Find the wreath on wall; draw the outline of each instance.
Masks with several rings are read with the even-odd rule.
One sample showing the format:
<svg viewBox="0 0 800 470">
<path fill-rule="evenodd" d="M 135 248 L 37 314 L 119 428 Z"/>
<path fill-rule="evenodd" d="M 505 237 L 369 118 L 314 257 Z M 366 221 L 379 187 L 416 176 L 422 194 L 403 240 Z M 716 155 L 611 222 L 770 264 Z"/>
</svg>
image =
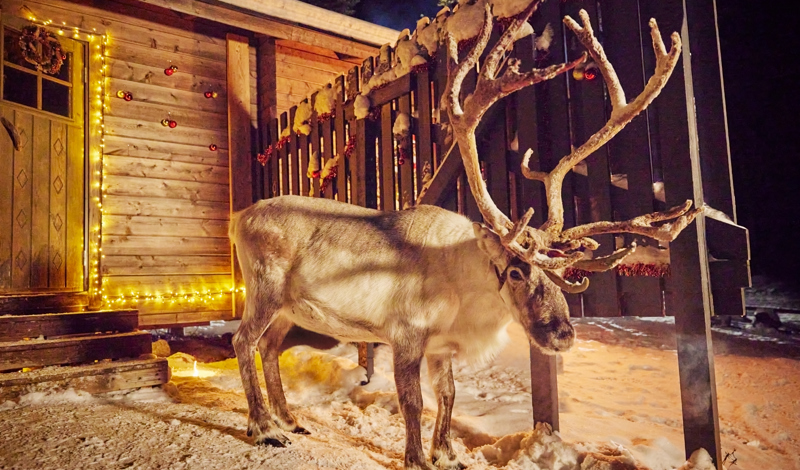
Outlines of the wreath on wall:
<svg viewBox="0 0 800 470">
<path fill-rule="evenodd" d="M 36 66 L 37 70 L 53 75 L 59 72 L 66 57 L 59 42 L 57 37 L 51 32 L 40 26 L 33 25 L 22 28 L 22 34 L 19 41 L 19 45 L 25 60 L 30 63 Z"/>
</svg>

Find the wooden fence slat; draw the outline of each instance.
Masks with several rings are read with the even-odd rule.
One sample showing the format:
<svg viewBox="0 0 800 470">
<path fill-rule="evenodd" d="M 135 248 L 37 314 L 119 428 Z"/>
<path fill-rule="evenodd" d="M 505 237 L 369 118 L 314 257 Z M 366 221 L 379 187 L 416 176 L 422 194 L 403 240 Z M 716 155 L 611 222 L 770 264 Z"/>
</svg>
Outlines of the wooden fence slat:
<svg viewBox="0 0 800 470">
<path fill-rule="evenodd" d="M 103 253 L 108 256 L 115 255 L 220 255 L 225 254 L 230 255 L 231 250 L 229 238 L 160 236 L 162 237 L 131 235 L 104 235 L 103 240 Z"/>
<path fill-rule="evenodd" d="M 321 125 L 321 156 L 320 167 L 322 171 L 334 157 L 336 150 L 334 147 L 334 138 L 333 133 L 334 125 L 332 121 L 333 118 L 328 118 L 323 121 Z M 321 196 L 328 199 L 333 199 L 335 189 L 335 182 L 329 181 L 325 186 L 324 192 L 320 186 Z M 324 184 L 321 179 L 320 185 Z"/>
<path fill-rule="evenodd" d="M 290 194 L 290 176 L 289 159 L 288 142 L 281 147 L 279 152 L 280 170 L 281 174 L 280 189 L 280 195 L 286 195 Z M 283 112 L 280 117 L 281 128 L 281 132 L 279 135 L 285 134 L 287 128 L 289 128 L 289 117 L 288 112 Z"/>
<path fill-rule="evenodd" d="M 287 154 L 288 158 L 290 192 L 294 195 L 298 195 L 302 194 L 300 183 L 300 178 L 306 175 L 300 175 L 300 138 L 294 130 L 294 125 L 297 106 L 293 106 L 289 112 L 289 128 L 291 132 L 289 141 L 287 145 L 288 150 Z"/>
<path fill-rule="evenodd" d="M 431 178 L 433 173 L 433 150 L 432 146 L 433 142 L 431 132 L 432 118 L 431 73 L 429 68 L 416 74 L 417 81 L 415 93 L 415 102 L 417 113 L 415 132 L 417 139 L 416 179 L 417 181 L 417 193 L 413 195 L 416 201 L 423 184 L 423 170 L 427 167 L 431 173 Z"/>
<path fill-rule="evenodd" d="M 336 144 L 335 155 L 339 156 L 336 181 L 337 195 L 337 201 L 348 202 L 351 200 L 348 191 L 348 179 L 349 173 L 348 169 L 349 163 L 345 154 L 345 150 L 349 137 L 345 124 L 346 123 L 344 107 L 345 85 L 345 80 L 344 76 L 339 76 L 334 83 L 335 97 L 336 99 L 335 104 L 334 129 L 336 136 Z"/>
<path fill-rule="evenodd" d="M 171 255 L 143 255 L 134 254 L 130 255 L 108 255 L 103 259 L 102 274 L 111 276 L 126 275 L 151 275 L 174 274 L 230 274 L 231 270 L 230 257 L 225 255 L 200 255 L 196 256 L 190 255 L 177 256 Z"/>
<path fill-rule="evenodd" d="M 311 128 L 311 133 L 309 137 L 310 144 L 309 155 L 309 165 L 316 165 L 317 171 L 321 174 L 324 162 L 321 145 L 321 123 L 319 123 L 317 111 L 313 105 L 316 103 L 317 93 L 313 93 L 310 101 L 313 110 L 310 122 Z M 310 189 L 312 197 L 320 197 L 320 177 L 311 178 L 310 185 Z"/>
<path fill-rule="evenodd" d="M 393 124 L 392 117 L 392 103 L 391 101 L 381 106 L 380 129 L 380 152 L 378 156 L 380 168 L 380 202 L 379 209 L 386 211 L 396 210 L 395 168 L 394 139 L 392 131 Z"/>
<path fill-rule="evenodd" d="M 159 197 L 149 197 L 118 195 L 111 194 L 104 197 L 105 214 L 136 216 L 137 215 L 159 217 L 182 217 L 202 219 L 214 219 L 227 220 L 230 210 L 228 201 L 202 201 L 187 199 L 166 199 Z"/>
<path fill-rule="evenodd" d="M 406 141 L 403 145 L 406 145 L 404 160 L 399 166 L 399 179 L 398 188 L 400 209 L 411 207 L 415 204 L 416 196 L 414 189 L 415 185 L 414 181 L 416 160 L 414 154 L 414 147 L 412 138 L 414 128 L 411 124 L 408 130 L 409 134 Z M 411 98 L 411 93 L 409 92 L 397 99 L 398 112 L 406 115 L 409 119 L 409 125 L 412 121 Z"/>
</svg>

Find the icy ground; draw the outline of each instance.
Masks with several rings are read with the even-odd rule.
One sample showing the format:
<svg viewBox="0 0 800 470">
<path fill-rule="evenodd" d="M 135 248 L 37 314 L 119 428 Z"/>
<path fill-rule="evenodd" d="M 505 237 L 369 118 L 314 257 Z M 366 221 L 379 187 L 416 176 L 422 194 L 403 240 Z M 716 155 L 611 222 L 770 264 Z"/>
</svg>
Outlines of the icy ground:
<svg viewBox="0 0 800 470">
<path fill-rule="evenodd" d="M 99 469 L 122 468 L 151 469 L 401 469 L 405 431 L 395 398 L 389 347 L 376 347 L 376 374 L 369 385 L 360 387 L 364 371 L 356 366 L 356 348 L 342 344 L 324 352 L 298 345 L 287 350 L 281 357 L 282 374 L 290 405 L 303 426 L 312 432 L 311 436 L 291 435 L 293 444 L 285 449 L 252 447 L 246 433 L 246 405 L 235 359 L 194 365 L 194 357 L 179 352 L 170 357 L 174 378 L 164 389 L 150 389 L 95 398 L 69 391 L 51 395 L 31 394 L 0 406 L 0 469 Z M 472 469 L 496 468 L 541 470 L 705 469 L 711 466 L 684 464 L 678 373 L 672 322 L 668 320 L 586 320 L 577 322 L 579 340 L 572 351 L 563 355 L 559 381 L 562 434 L 549 435 L 543 428 L 531 433 L 530 377 L 527 342 L 519 326 L 510 328 L 511 343 L 495 361 L 482 367 L 457 366 L 453 432 L 458 457 Z M 749 341 L 738 335 L 715 333 L 716 371 L 723 453 L 732 453 L 724 467 L 733 470 L 800 470 L 800 363 L 796 349 L 769 341 Z M 427 409 L 423 421 L 423 436 L 430 438 L 435 414 L 431 390 L 425 379 L 423 387 Z"/>
</svg>

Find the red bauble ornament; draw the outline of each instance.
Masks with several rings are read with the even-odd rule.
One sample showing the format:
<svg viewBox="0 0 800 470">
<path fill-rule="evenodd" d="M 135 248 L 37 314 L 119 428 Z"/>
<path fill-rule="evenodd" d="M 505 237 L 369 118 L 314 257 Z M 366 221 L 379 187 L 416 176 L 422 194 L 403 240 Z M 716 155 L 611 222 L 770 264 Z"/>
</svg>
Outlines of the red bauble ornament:
<svg viewBox="0 0 800 470">
<path fill-rule="evenodd" d="M 177 122 L 173 120 L 171 120 L 168 122 L 168 126 L 171 128 L 173 128 L 177 127 Z"/>
<path fill-rule="evenodd" d="M 210 91 L 206 91 L 204 94 L 205 98 L 209 99 L 213 97 L 213 93 Z"/>
<path fill-rule="evenodd" d="M 127 91 L 124 97 L 124 100 L 127 101 L 132 101 L 133 97 L 132 93 L 128 92 Z"/>
<path fill-rule="evenodd" d="M 597 70 L 594 68 L 589 68 L 585 70 L 583 74 L 585 79 L 590 81 L 596 79 L 597 77 Z"/>
<path fill-rule="evenodd" d="M 209 145 L 209 150 L 212 151 L 216 151 L 218 149 L 217 145 L 212 143 L 212 144 Z"/>
<path fill-rule="evenodd" d="M 171 65 L 171 66 L 165 69 L 164 71 L 165 75 L 170 76 L 174 74 L 178 69 L 178 67 L 174 65 Z"/>
</svg>

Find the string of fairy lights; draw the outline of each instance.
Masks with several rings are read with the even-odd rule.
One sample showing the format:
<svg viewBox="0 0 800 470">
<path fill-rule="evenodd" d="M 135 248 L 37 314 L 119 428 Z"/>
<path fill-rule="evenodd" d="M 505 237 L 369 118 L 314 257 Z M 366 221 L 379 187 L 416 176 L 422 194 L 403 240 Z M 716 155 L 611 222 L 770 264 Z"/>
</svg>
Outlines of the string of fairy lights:
<svg viewBox="0 0 800 470">
<path fill-rule="evenodd" d="M 105 306 L 124 306 L 128 304 L 137 304 L 144 301 L 151 302 L 206 304 L 222 300 L 227 296 L 236 293 L 245 294 L 245 287 L 231 287 L 197 290 L 190 287 L 171 289 L 167 287 L 153 292 L 140 292 L 132 288 L 128 293 L 109 294 L 104 285 L 104 278 L 101 274 L 101 260 L 106 257 L 103 253 L 103 216 L 105 211 L 103 204 L 106 193 L 104 164 L 105 142 L 105 115 L 109 107 L 108 58 L 109 35 L 94 28 L 91 31 L 81 27 L 71 25 L 64 21 L 59 23 L 50 19 L 42 20 L 26 7 L 22 7 L 21 12 L 31 23 L 48 29 L 61 36 L 84 41 L 88 41 L 90 64 L 97 64 L 90 68 L 88 89 L 91 93 L 89 116 L 89 126 L 90 144 L 90 161 L 94 177 L 91 183 L 93 191 L 91 201 L 99 213 L 99 221 L 91 225 L 89 239 L 89 296 L 98 299 Z"/>
</svg>

